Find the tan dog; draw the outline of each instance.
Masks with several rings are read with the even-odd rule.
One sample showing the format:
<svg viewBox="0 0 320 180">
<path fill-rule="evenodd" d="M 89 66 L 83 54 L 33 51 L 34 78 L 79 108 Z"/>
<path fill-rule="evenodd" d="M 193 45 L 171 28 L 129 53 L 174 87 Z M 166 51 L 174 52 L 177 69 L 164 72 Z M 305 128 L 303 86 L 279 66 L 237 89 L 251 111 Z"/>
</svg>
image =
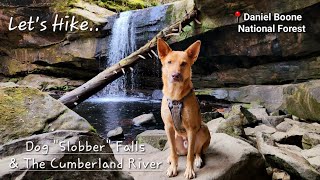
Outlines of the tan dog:
<svg viewBox="0 0 320 180">
<path fill-rule="evenodd" d="M 158 52 L 162 65 L 163 92 L 164 96 L 162 100 L 161 113 L 162 118 L 165 125 L 165 129 L 170 147 L 170 154 L 168 158 L 169 166 L 166 174 L 170 177 L 177 176 L 178 155 L 187 155 L 187 160 L 186 169 L 184 175 L 187 179 L 195 178 L 194 167 L 194 163 L 199 169 L 202 165 L 202 161 L 201 156 L 208 147 L 211 137 L 208 129 L 201 119 L 200 106 L 193 90 L 193 85 L 191 81 L 192 72 L 191 71 L 191 67 L 197 59 L 200 50 L 201 42 L 197 41 L 184 51 L 173 51 L 164 40 L 158 39 L 157 44 Z"/>
</svg>

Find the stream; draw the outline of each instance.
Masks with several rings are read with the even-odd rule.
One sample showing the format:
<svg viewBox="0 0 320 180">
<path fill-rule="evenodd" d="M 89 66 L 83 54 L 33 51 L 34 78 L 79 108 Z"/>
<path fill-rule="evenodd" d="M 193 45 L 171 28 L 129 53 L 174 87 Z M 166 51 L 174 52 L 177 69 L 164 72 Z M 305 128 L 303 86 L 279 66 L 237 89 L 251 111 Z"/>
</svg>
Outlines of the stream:
<svg viewBox="0 0 320 180">
<path fill-rule="evenodd" d="M 106 138 L 109 131 L 118 127 L 122 127 L 124 132 L 124 139 L 120 139 L 127 143 L 133 141 L 137 135 L 146 130 L 160 129 L 164 128 L 160 113 L 161 102 L 142 98 L 126 97 L 108 97 L 102 98 L 96 97 L 87 100 L 77 106 L 74 110 L 76 112 L 84 118 L 88 120 L 91 125 L 96 129 L 99 134 Z M 151 111 L 154 115 L 157 123 L 151 123 L 144 125 L 140 126 L 136 126 L 132 123 L 132 119 L 137 116 L 147 113 L 151 113 Z"/>
</svg>

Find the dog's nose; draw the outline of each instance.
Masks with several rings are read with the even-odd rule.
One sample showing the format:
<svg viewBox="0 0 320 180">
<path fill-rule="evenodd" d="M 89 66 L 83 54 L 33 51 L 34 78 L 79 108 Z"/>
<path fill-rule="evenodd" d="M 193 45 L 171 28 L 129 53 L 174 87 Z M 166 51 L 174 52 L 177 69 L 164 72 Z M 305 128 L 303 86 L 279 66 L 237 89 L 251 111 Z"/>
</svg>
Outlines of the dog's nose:
<svg viewBox="0 0 320 180">
<path fill-rule="evenodd" d="M 181 77 L 181 73 L 174 73 L 173 75 L 172 73 L 172 78 L 175 79 L 180 79 Z"/>
</svg>

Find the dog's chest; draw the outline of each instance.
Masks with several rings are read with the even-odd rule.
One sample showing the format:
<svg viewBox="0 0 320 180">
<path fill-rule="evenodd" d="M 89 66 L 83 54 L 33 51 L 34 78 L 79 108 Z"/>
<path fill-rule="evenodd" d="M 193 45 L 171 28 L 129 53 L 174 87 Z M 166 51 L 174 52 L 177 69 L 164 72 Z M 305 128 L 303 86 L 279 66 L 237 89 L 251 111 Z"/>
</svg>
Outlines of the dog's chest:
<svg viewBox="0 0 320 180">
<path fill-rule="evenodd" d="M 182 118 L 183 102 L 177 101 L 166 100 L 168 101 L 168 107 L 170 111 L 171 116 L 175 130 L 179 133 L 185 133 L 186 131 L 186 130 L 183 125 Z"/>
</svg>

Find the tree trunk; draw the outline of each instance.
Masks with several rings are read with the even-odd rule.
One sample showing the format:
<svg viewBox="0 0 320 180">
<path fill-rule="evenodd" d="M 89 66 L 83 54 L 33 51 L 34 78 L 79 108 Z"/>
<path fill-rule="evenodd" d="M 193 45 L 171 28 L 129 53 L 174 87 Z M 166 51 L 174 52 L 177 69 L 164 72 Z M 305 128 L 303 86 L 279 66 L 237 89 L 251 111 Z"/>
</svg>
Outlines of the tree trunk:
<svg viewBox="0 0 320 180">
<path fill-rule="evenodd" d="M 139 49 L 117 63 L 113 65 L 106 69 L 90 80 L 81 86 L 63 95 L 59 100 L 64 104 L 70 108 L 74 107 L 102 89 L 108 84 L 123 75 L 125 71 L 142 59 L 147 59 L 142 56 L 150 51 L 155 47 L 157 42 L 157 38 L 167 39 L 174 35 L 180 33 L 182 27 L 189 24 L 190 22 L 194 20 L 197 14 L 197 10 L 193 10 L 185 15 L 183 19 L 167 27 L 161 31 L 150 41 Z"/>
</svg>

